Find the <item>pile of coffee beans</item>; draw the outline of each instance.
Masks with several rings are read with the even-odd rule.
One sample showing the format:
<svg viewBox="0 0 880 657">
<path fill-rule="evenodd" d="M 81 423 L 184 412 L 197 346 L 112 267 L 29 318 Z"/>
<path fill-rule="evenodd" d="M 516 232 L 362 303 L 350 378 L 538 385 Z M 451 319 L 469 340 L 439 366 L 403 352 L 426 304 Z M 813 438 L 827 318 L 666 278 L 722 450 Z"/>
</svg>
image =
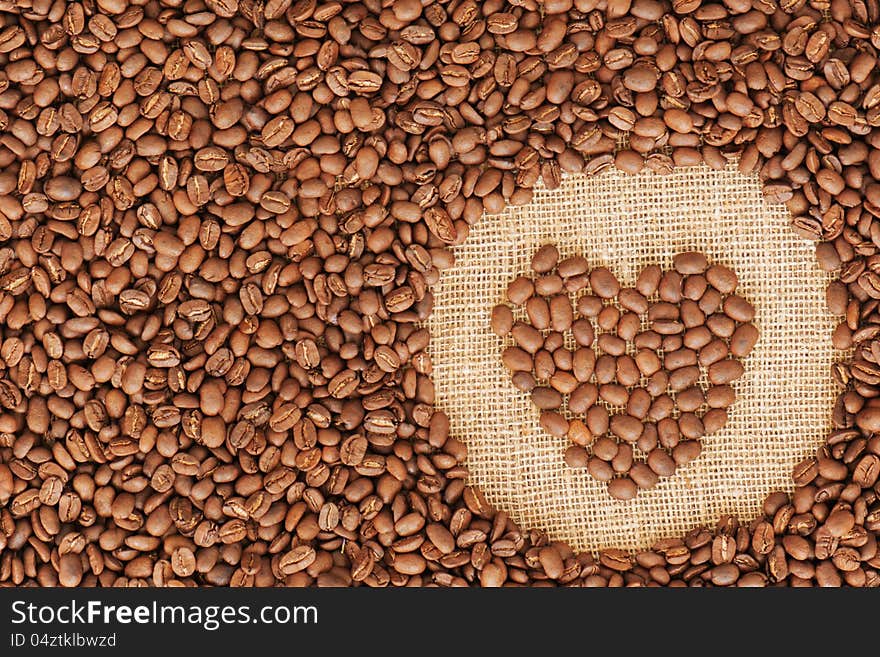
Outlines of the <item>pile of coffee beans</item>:
<svg viewBox="0 0 880 657">
<path fill-rule="evenodd" d="M 573 256 L 560 261 L 557 246 L 547 243 L 536 252 L 531 263 L 533 277 L 520 276 L 510 283 L 506 294 L 511 305 L 493 307 L 491 321 L 493 332 L 514 342 L 503 351 L 502 362 L 511 371 L 514 387 L 531 395 L 532 402 L 541 410 L 540 425 L 553 436 L 567 436 L 573 444 L 565 451 L 565 462 L 572 468 L 587 468 L 592 477 L 608 484 L 608 493 L 621 500 L 634 499 L 639 489 L 653 488 L 660 477 L 668 477 L 701 454 L 700 439 L 721 429 L 728 421 L 727 409 L 736 398 L 730 384 L 744 373 L 742 362 L 758 341 L 758 331 L 752 323 L 756 311 L 743 297 L 734 294 L 739 281 L 734 271 L 722 265 L 711 265 L 703 253 L 689 252 L 674 256 L 673 269 L 664 272 L 656 264 L 641 271 L 633 287 L 623 288 L 612 272 L 602 266 L 590 270 L 585 256 Z"/>
<path fill-rule="evenodd" d="M 472 585 L 879 585 L 880 361 L 880 5 L 874 0 L 340 0 L 0 0 L 0 582 L 9 585 L 459 586 Z M 795 494 L 771 494 L 754 522 L 729 519 L 634 555 L 615 549 L 580 555 L 539 531 L 520 528 L 467 482 L 466 446 L 449 434 L 448 418 L 436 409 L 425 320 L 432 310 L 432 287 L 482 214 L 529 202 L 538 180 L 554 189 L 564 172 L 592 174 L 612 166 L 632 173 L 705 163 L 720 169 L 733 160 L 744 174 L 759 173 L 768 200 L 787 204 L 799 233 L 816 241 L 819 266 L 840 276 L 828 289 L 829 309 L 843 318 L 833 340 L 855 354 L 832 372 L 841 388 L 828 441 L 794 468 Z"/>
</svg>

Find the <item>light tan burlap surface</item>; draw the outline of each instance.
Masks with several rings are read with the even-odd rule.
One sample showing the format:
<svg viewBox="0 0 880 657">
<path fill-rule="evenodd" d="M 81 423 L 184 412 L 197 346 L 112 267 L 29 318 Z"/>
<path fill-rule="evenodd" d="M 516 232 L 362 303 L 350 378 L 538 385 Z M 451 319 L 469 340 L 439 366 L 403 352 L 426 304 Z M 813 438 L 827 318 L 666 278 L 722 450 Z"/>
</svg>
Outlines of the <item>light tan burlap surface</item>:
<svg viewBox="0 0 880 657">
<path fill-rule="evenodd" d="M 524 526 L 546 529 L 552 538 L 569 541 L 575 549 L 642 548 L 662 537 L 678 536 L 700 524 L 715 523 L 721 513 L 734 513 L 745 519 L 755 517 L 768 491 L 791 488 L 791 467 L 820 444 L 830 427 L 830 412 L 835 392 L 829 370 L 835 356 L 830 339 L 834 321 L 823 305 L 828 276 L 816 267 L 813 245 L 795 236 L 785 208 L 764 203 L 757 178 L 746 178 L 732 168 L 722 172 L 697 167 L 662 176 L 645 173 L 634 177 L 612 172 L 593 177 L 569 176 L 556 191 L 539 190 L 532 204 L 481 220 L 464 245 L 456 248 L 456 265 L 444 273 L 435 289 L 435 310 L 429 322 L 438 406 L 449 415 L 452 435 L 468 443 L 471 482 L 482 487 L 490 501 Z M 593 266 L 609 266 L 625 285 L 632 285 L 640 268 L 652 263 L 670 266 L 672 255 L 685 250 L 702 250 L 715 262 L 731 265 L 740 276 L 740 290 L 756 307 L 760 340 L 746 361 L 744 377 L 734 384 L 737 395 L 727 427 L 703 440 L 703 452 L 697 460 L 628 503 L 611 500 L 604 486 L 584 472 L 566 467 L 562 458 L 569 441 L 545 434 L 528 395 L 515 390 L 499 356 L 504 342 L 489 330 L 490 308 L 503 300 L 508 282 L 528 270 L 531 256 L 542 243 L 556 243 L 563 256 L 583 254 Z"/>
</svg>

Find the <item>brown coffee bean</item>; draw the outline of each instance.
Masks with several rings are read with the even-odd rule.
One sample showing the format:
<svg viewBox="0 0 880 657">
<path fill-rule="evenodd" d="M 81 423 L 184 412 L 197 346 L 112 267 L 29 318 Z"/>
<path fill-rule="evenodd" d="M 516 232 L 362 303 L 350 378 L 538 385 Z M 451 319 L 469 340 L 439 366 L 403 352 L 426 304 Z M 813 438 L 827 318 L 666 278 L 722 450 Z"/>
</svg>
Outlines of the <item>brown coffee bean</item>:
<svg viewBox="0 0 880 657">
<path fill-rule="evenodd" d="M 731 295 L 726 298 L 723 305 L 724 311 L 730 318 L 738 322 L 749 322 L 753 320 L 755 315 L 755 311 L 754 307 L 741 297 L 735 295 Z"/>
<path fill-rule="evenodd" d="M 636 497 L 638 490 L 636 483 L 630 477 L 618 477 L 611 480 L 608 484 L 608 493 L 613 497 L 619 500 L 624 501 L 632 500 Z"/>
<path fill-rule="evenodd" d="M 615 277 L 608 269 L 599 267 L 593 270 L 590 274 L 590 285 L 594 293 L 600 297 L 606 299 L 614 298 L 620 290 L 620 285 Z"/>
<path fill-rule="evenodd" d="M 588 465 L 588 471 L 591 476 L 598 481 L 603 482 L 610 482 L 614 476 L 614 470 L 608 462 L 595 456 L 590 458 Z"/>
<path fill-rule="evenodd" d="M 533 363 L 529 353 L 517 347 L 508 347 L 502 354 L 502 361 L 507 368 L 513 371 L 528 371 L 532 369 Z"/>
<path fill-rule="evenodd" d="M 509 307 L 504 305 L 498 305 L 493 308 L 491 318 L 491 324 L 493 332 L 498 336 L 503 337 L 509 334 L 514 324 L 514 320 L 513 315 Z"/>
<path fill-rule="evenodd" d="M 722 265 L 711 265 L 706 272 L 706 277 L 709 284 L 723 294 L 732 294 L 738 285 L 738 279 L 734 271 Z"/>
<path fill-rule="evenodd" d="M 672 453 L 673 458 L 677 466 L 682 466 L 696 459 L 699 455 L 701 451 L 701 443 L 696 440 L 686 440 L 681 442 L 673 448 Z"/>
<path fill-rule="evenodd" d="M 69 177 L 57 177 L 49 180 L 44 187 L 45 194 L 53 201 L 73 201 L 77 199 L 81 192 L 81 185 L 76 179 Z"/>
<path fill-rule="evenodd" d="M 853 481 L 863 488 L 869 488 L 874 485 L 880 476 L 880 458 L 875 454 L 868 454 L 860 459 L 855 468 L 853 475 Z"/>
<path fill-rule="evenodd" d="M 539 277 L 535 281 L 535 292 L 540 295 L 545 296 L 550 296 L 555 295 L 561 292 L 563 288 L 563 282 L 560 276 L 554 274 L 550 274 Z"/>
<path fill-rule="evenodd" d="M 550 411 L 543 411 L 540 417 L 540 423 L 543 429 L 554 436 L 561 437 L 566 435 L 569 429 L 569 422 L 563 416 L 558 413 Z"/>
<path fill-rule="evenodd" d="M 535 328 L 539 330 L 549 329 L 551 324 L 550 311 L 550 307 L 547 301 L 542 297 L 531 297 L 526 302 L 525 307 L 529 322 Z"/>
<path fill-rule="evenodd" d="M 591 323 L 587 320 L 578 320 L 572 323 L 572 334 L 577 344 L 583 347 L 592 347 L 595 337 L 595 333 Z"/>
<path fill-rule="evenodd" d="M 547 576 L 552 579 L 559 579 L 562 575 L 564 571 L 564 562 L 556 549 L 551 545 L 540 550 L 539 557 L 540 564 Z"/>
<path fill-rule="evenodd" d="M 599 314 L 598 312 L 597 323 L 600 329 L 609 333 L 615 331 L 621 316 L 620 310 L 613 306 L 604 306 Z"/>
<path fill-rule="evenodd" d="M 534 272 L 540 274 L 548 273 L 553 270 L 557 263 L 559 258 L 559 253 L 555 245 L 551 244 L 546 244 L 536 251 L 531 260 L 531 267 Z"/>
<path fill-rule="evenodd" d="M 571 278 L 588 272 L 589 268 L 587 260 L 581 256 L 573 256 L 560 261 L 557 266 L 557 273 L 564 278 Z"/>
<path fill-rule="evenodd" d="M 534 285 L 530 280 L 524 277 L 520 277 L 512 282 L 508 287 L 507 292 L 508 300 L 515 305 L 522 305 L 534 292 Z"/>
<path fill-rule="evenodd" d="M 172 571 L 179 577 L 189 577 L 194 573 L 197 564 L 195 556 L 192 550 L 184 546 L 175 549 L 172 554 L 170 559 Z"/>
<path fill-rule="evenodd" d="M 673 259 L 673 264 L 676 270 L 682 275 L 697 274 L 703 273 L 708 267 L 708 260 L 704 254 L 697 252 L 687 252 L 676 255 Z"/>
<path fill-rule="evenodd" d="M 737 379 L 742 376 L 744 369 L 742 365 L 739 361 L 731 359 L 727 359 L 715 363 L 709 366 L 708 371 L 708 377 L 710 382 L 714 385 L 722 385 L 727 384 Z"/>
<path fill-rule="evenodd" d="M 583 468 L 587 467 L 589 460 L 589 453 L 581 446 L 573 445 L 565 450 L 564 459 L 567 466 L 574 468 Z M 571 425 L 569 428 L 569 437 L 571 437 Z"/>
<path fill-rule="evenodd" d="M 68 587 L 77 587 L 82 580 L 83 572 L 81 559 L 79 554 L 73 553 L 69 553 L 61 556 L 59 560 L 58 573 L 58 581 L 61 586 Z"/>
<path fill-rule="evenodd" d="M 712 333 L 724 340 L 730 339 L 736 327 L 736 323 L 733 319 L 726 315 L 716 314 L 707 317 L 706 325 Z"/>
<path fill-rule="evenodd" d="M 730 339 L 730 353 L 737 358 L 744 358 L 751 352 L 757 342 L 759 335 L 758 330 L 751 324 L 741 324 L 734 332 Z"/>
<path fill-rule="evenodd" d="M 614 415 L 611 420 L 611 429 L 612 433 L 622 440 L 633 443 L 640 437 L 643 429 L 643 425 L 641 421 L 634 417 L 627 415 Z"/>
<path fill-rule="evenodd" d="M 670 477 L 675 473 L 676 465 L 676 461 L 671 458 L 664 449 L 654 449 L 647 455 L 647 464 L 658 476 L 665 477 Z"/>
<path fill-rule="evenodd" d="M 706 401 L 703 391 L 698 387 L 693 387 L 677 393 L 675 401 L 680 410 L 686 412 L 696 412 Z"/>
<path fill-rule="evenodd" d="M 571 326 L 573 322 L 573 311 L 570 300 L 567 296 L 559 295 L 550 299 L 550 306 L 549 310 L 551 319 L 550 324 L 551 328 L 555 331 L 563 332 L 568 330 Z"/>
<path fill-rule="evenodd" d="M 544 338 L 539 331 L 529 325 L 522 322 L 516 322 L 511 330 L 511 334 L 517 345 L 530 354 L 535 354 L 544 344 Z"/>
<path fill-rule="evenodd" d="M 291 575 L 307 568 L 315 561 L 317 555 L 315 551 L 311 546 L 305 545 L 300 545 L 281 556 L 279 563 L 279 568 L 284 575 Z"/>
<path fill-rule="evenodd" d="M 728 423 L 728 415 L 725 409 L 710 409 L 702 416 L 703 428 L 706 435 L 710 435 L 722 429 Z"/>
<path fill-rule="evenodd" d="M 561 406 L 563 398 L 559 392 L 551 388 L 545 387 L 536 387 L 531 394 L 532 402 L 540 409 L 554 409 Z"/>
<path fill-rule="evenodd" d="M 635 463 L 629 471 L 629 476 L 637 485 L 640 489 L 650 489 L 656 486 L 659 480 L 658 475 L 648 466 L 643 463 Z"/>
</svg>

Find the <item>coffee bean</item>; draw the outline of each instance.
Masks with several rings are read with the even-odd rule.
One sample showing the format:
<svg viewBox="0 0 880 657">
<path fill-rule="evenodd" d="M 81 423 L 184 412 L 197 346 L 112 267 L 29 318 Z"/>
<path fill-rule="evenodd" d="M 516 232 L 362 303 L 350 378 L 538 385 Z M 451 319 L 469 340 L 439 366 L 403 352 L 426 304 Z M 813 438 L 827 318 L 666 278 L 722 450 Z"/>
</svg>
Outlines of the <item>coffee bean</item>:
<svg viewBox="0 0 880 657">
<path fill-rule="evenodd" d="M 590 285 L 594 293 L 600 297 L 606 299 L 610 299 L 616 296 L 620 290 L 620 285 L 615 277 L 608 269 L 599 267 L 593 270 L 590 274 Z"/>
<path fill-rule="evenodd" d="M 284 575 L 291 575 L 307 568 L 316 560 L 316 553 L 314 549 L 307 545 L 300 545 L 281 556 L 279 563 L 279 568 Z"/>
<path fill-rule="evenodd" d="M 492 311 L 491 322 L 493 332 L 497 335 L 502 337 L 508 334 L 512 330 L 514 322 L 514 317 L 509 307 L 504 305 L 499 305 L 494 307 Z"/>
<path fill-rule="evenodd" d="M 66 587 L 77 587 L 81 583 L 83 574 L 81 558 L 79 554 L 73 553 L 69 553 L 59 557 L 58 574 L 58 580 L 60 585 Z"/>
<path fill-rule="evenodd" d="M 643 463 L 634 463 L 629 471 L 629 475 L 640 489 L 651 489 L 659 482 L 658 474 L 647 465 Z"/>
<path fill-rule="evenodd" d="M 741 324 L 734 332 L 730 340 L 730 353 L 737 358 L 745 358 L 752 350 L 757 342 L 759 336 L 758 331 L 752 324 Z"/>
<path fill-rule="evenodd" d="M 589 460 L 589 453 L 582 446 L 572 445 L 566 449 L 564 456 L 565 463 L 570 467 L 575 468 L 583 468 L 587 467 Z M 571 438 L 571 425 L 568 433 Z"/>
<path fill-rule="evenodd" d="M 530 280 L 524 277 L 520 277 L 512 282 L 508 287 L 507 292 L 508 301 L 516 305 L 522 305 L 534 292 L 534 285 Z"/>
<path fill-rule="evenodd" d="M 540 332 L 528 324 L 521 322 L 516 322 L 511 330 L 511 334 L 518 346 L 530 354 L 535 354 L 544 344 L 544 338 Z"/>
<path fill-rule="evenodd" d="M 738 279 L 735 273 L 730 269 L 721 265 L 711 265 L 706 272 L 706 277 L 709 284 L 723 294 L 732 294 L 738 285 Z"/>
<path fill-rule="evenodd" d="M 182 546 L 175 549 L 171 556 L 171 568 L 176 575 L 180 577 L 187 577 L 192 575 L 195 571 L 197 565 L 194 553 L 188 547 Z"/>
<path fill-rule="evenodd" d="M 536 387 L 531 394 L 532 402 L 540 409 L 546 410 L 558 408 L 562 404 L 563 398 L 556 390 L 546 387 Z"/>
<path fill-rule="evenodd" d="M 547 244 L 537 250 L 532 258 L 531 265 L 533 272 L 540 274 L 547 273 L 553 270 L 558 261 L 559 253 L 555 245 L 551 244 Z"/>
<path fill-rule="evenodd" d="M 533 365 L 532 359 L 527 352 L 517 347 L 509 347 L 502 353 L 502 360 L 507 368 L 513 371 L 528 371 L 532 369 Z"/>
<path fill-rule="evenodd" d="M 638 439 L 642 432 L 643 426 L 641 421 L 629 415 L 615 415 L 611 420 L 611 429 L 612 433 L 622 440 L 629 442 L 634 442 Z"/>
<path fill-rule="evenodd" d="M 686 440 L 681 442 L 672 449 L 672 456 L 677 466 L 680 467 L 692 461 L 698 457 L 701 452 L 701 443 L 697 440 Z"/>
<path fill-rule="evenodd" d="M 543 411 L 540 417 L 540 423 L 543 429 L 554 436 L 561 437 L 566 435 L 569 429 L 569 423 L 563 416 L 558 413 L 551 411 Z"/>
<path fill-rule="evenodd" d="M 526 302 L 525 306 L 526 314 L 531 325 L 539 330 L 544 330 L 549 329 L 551 324 L 550 311 L 550 306 L 546 299 L 542 297 L 531 297 Z"/>
<path fill-rule="evenodd" d="M 673 260 L 674 267 L 679 273 L 684 275 L 693 274 L 700 274 L 707 270 L 708 264 L 706 256 L 698 252 L 687 252 L 675 256 Z"/>
<path fill-rule="evenodd" d="M 726 297 L 723 305 L 725 314 L 736 322 L 749 322 L 754 319 L 755 311 L 752 305 L 742 298 L 736 295 Z"/>
<path fill-rule="evenodd" d="M 556 549 L 551 546 L 540 549 L 539 558 L 540 564 L 549 578 L 553 579 L 557 579 L 562 576 L 564 569 L 564 562 Z"/>
<path fill-rule="evenodd" d="M 563 332 L 568 330 L 571 326 L 573 322 L 573 311 L 571 302 L 567 296 L 558 295 L 550 298 L 550 308 L 551 328 L 555 331 Z"/>
<path fill-rule="evenodd" d="M 627 501 L 635 498 L 638 490 L 636 483 L 628 477 L 619 477 L 611 480 L 608 484 L 608 493 L 613 497 L 622 501 Z"/>
<path fill-rule="evenodd" d="M 709 366 L 708 371 L 709 381 L 714 385 L 722 385 L 727 384 L 741 377 L 744 371 L 742 364 L 738 361 L 733 359 L 727 359 L 715 363 Z"/>
<path fill-rule="evenodd" d="M 664 449 L 655 449 L 650 451 L 647 457 L 647 464 L 658 476 L 665 477 L 669 477 L 674 474 L 676 467 L 676 462 Z"/>
<path fill-rule="evenodd" d="M 586 258 L 579 256 L 573 256 L 563 260 L 557 264 L 557 273 L 562 277 L 566 279 L 578 276 L 582 274 L 586 274 L 589 270 L 589 266 Z"/>
</svg>

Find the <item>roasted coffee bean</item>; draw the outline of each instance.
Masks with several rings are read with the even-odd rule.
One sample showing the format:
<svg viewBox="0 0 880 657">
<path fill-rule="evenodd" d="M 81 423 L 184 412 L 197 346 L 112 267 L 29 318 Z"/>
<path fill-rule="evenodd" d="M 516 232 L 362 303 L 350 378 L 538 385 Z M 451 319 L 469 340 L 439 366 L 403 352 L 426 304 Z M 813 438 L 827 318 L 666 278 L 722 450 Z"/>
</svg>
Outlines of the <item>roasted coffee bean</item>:
<svg viewBox="0 0 880 657">
<path fill-rule="evenodd" d="M 635 498 L 638 491 L 638 486 L 630 477 L 618 477 L 611 480 L 608 484 L 608 493 L 613 497 L 622 501 L 627 501 Z"/>
<path fill-rule="evenodd" d="M 606 299 L 610 299 L 616 296 L 620 290 L 620 285 L 615 277 L 608 269 L 602 268 L 596 268 L 590 274 L 590 285 L 594 293 L 600 297 Z"/>
<path fill-rule="evenodd" d="M 493 332 L 502 337 L 508 334 L 512 330 L 514 323 L 514 319 L 513 314 L 508 306 L 503 305 L 499 305 L 493 308 L 491 320 Z"/>
<path fill-rule="evenodd" d="M 707 270 L 708 262 L 706 256 L 698 252 L 687 252 L 675 256 L 673 260 L 674 269 L 683 275 L 700 274 Z"/>
</svg>

